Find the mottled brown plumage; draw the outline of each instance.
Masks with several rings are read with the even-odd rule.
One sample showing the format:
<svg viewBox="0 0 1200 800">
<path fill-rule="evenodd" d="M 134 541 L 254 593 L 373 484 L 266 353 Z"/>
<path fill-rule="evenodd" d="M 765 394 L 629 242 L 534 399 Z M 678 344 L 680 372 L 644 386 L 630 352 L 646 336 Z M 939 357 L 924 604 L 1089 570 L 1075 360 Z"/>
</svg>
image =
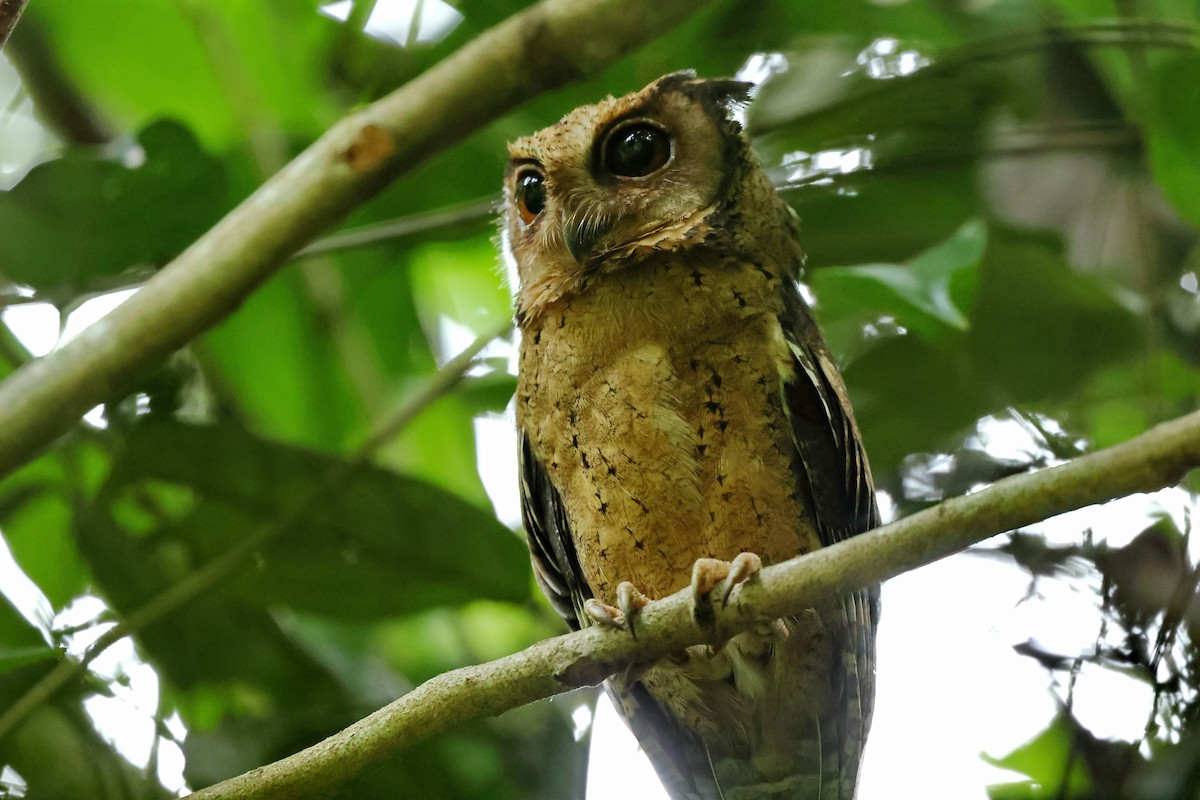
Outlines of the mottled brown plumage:
<svg viewBox="0 0 1200 800">
<path fill-rule="evenodd" d="M 523 509 L 537 578 L 550 600 L 573 628 L 598 617 L 590 598 L 632 611 L 617 590 L 624 580 L 653 600 L 689 585 L 697 558 L 729 559 L 748 551 L 773 564 L 875 526 L 877 521 L 870 476 L 839 375 L 799 293 L 796 280 L 802 258 L 793 215 L 760 169 L 731 112 L 748 97 L 746 83 L 700 80 L 683 73 L 666 76 L 638 93 L 577 109 L 556 125 L 511 144 L 503 234 L 518 270 L 517 315 L 522 337 L 516 416 L 521 435 Z M 863 592 L 826 603 L 772 627 L 740 635 L 715 653 L 700 647 L 609 685 L 672 796 L 681 800 L 852 797 L 871 707 L 876 596 Z"/>
</svg>

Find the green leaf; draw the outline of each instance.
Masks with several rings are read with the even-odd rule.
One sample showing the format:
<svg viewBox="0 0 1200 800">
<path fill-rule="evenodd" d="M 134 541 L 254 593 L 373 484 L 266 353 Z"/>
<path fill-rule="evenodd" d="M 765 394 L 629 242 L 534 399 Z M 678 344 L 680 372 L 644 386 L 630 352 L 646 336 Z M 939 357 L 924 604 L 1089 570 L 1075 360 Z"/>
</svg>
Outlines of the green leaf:
<svg viewBox="0 0 1200 800">
<path fill-rule="evenodd" d="M 476 333 L 494 328 L 512 314 L 511 299 L 501 279 L 495 245 L 491 238 L 481 236 L 454 243 L 432 243 L 416 248 L 409 253 L 409 266 L 416 305 L 425 321 L 426 330 L 437 331 L 438 317 L 443 315 Z"/>
<path fill-rule="evenodd" d="M 297 135 L 310 139 L 332 120 L 332 99 L 324 82 L 326 41 L 339 31 L 336 23 L 317 14 L 313 3 L 181 3 L 170 0 L 122 0 L 117 4 L 47 0 L 30 9 L 26 22 L 40 26 L 54 44 L 55 56 L 84 94 L 125 125 L 136 128 L 162 116 L 182 120 L 207 146 L 226 151 L 238 145 L 256 125 L 270 130 L 282 122 Z"/>
<path fill-rule="evenodd" d="M 252 569 L 235 580 L 232 587 L 247 603 L 284 605 L 319 613 L 353 617 L 390 617 L 433 606 L 486 598 L 518 601 L 528 596 L 526 555 L 519 541 L 493 515 L 427 483 L 379 469 L 360 469 L 277 545 L 264 550 Z M 262 525 L 283 515 L 315 491 L 340 462 L 334 458 L 263 440 L 230 426 L 201 427 L 167 423 L 146 425 L 134 433 L 102 496 L 99 510 L 121 529 L 129 546 L 141 540 L 156 551 L 160 569 L 170 572 L 176 563 L 199 564 L 217 555 Z M 146 492 L 159 501 L 155 512 L 165 520 L 147 532 L 130 512 Z M 160 488 L 162 482 L 177 487 L 173 506 Z"/>
<path fill-rule="evenodd" d="M 387 463 L 412 475 L 437 485 L 483 507 L 490 506 L 478 473 L 472 409 L 467 403 L 468 399 L 451 393 L 427 407 L 381 455 L 387 459 Z"/>
<path fill-rule="evenodd" d="M 989 109 L 1003 94 L 1004 77 L 994 66 L 979 62 L 974 47 L 932 58 L 933 64 L 906 74 L 896 74 L 884 80 L 871 77 L 862 66 L 867 40 L 860 43 L 865 49 L 848 53 L 836 39 L 798 54 L 799 69 L 789 69 L 763 86 L 760 106 L 752 113 L 750 131 L 767 130 L 761 142 L 773 152 L 805 151 L 813 153 L 853 137 L 869 137 L 873 147 L 892 154 L 901 150 L 931 154 L 931 150 L 915 143 L 935 137 L 949 142 L 948 135 L 955 136 L 959 147 L 973 140 Z M 814 80 L 803 67 L 806 59 L 814 59 L 827 74 Z M 911 52 L 928 60 L 934 55 L 926 47 Z M 892 40 L 896 52 L 910 49 L 903 42 Z M 823 85 L 815 93 L 809 90 L 810 81 Z M 874 59 L 883 63 L 889 57 L 880 55 Z"/>
<path fill-rule="evenodd" d="M 208 364 L 219 374 L 218 385 L 225 387 L 244 418 L 265 435 L 330 450 L 342 449 L 355 431 L 357 409 L 344 364 L 324 328 L 298 269 L 288 269 L 275 276 L 249 297 L 239 311 L 205 335 L 201 347 Z"/>
<path fill-rule="evenodd" d="M 132 168 L 89 151 L 70 151 L 64 156 L 33 168 L 16 187 L 0 195 L 0 267 L 9 279 L 33 287 L 61 304 L 86 288 L 93 279 L 122 272 L 135 266 L 162 265 L 218 220 L 228 199 L 221 164 L 203 151 L 187 129 L 174 122 L 162 121 L 145 128 L 138 137 L 144 153 L 144 163 Z"/>
<path fill-rule="evenodd" d="M 882 475 L 896 468 L 904 457 L 911 453 L 944 450 L 952 436 L 968 428 L 976 419 L 1001 405 L 988 385 L 980 381 L 971 363 L 960 350 L 940 348 L 916 336 L 907 335 L 882 339 L 870 349 L 847 366 L 845 375 L 852 402 L 873 469 Z"/>
<path fill-rule="evenodd" d="M 951 238 L 912 259 L 905 265 L 864 265 L 852 267 L 828 267 L 815 271 L 811 281 L 818 298 L 819 315 L 823 326 L 835 326 L 846 320 L 852 320 L 860 325 L 888 316 L 902 327 L 933 342 L 957 339 L 970 326 L 964 311 L 969 309 L 976 272 L 986 244 L 986 228 L 980 221 L 972 221 L 965 225 Z"/>
<path fill-rule="evenodd" d="M 826 266 L 865 263 L 895 263 L 904 261 L 948 238 L 969 219 L 977 214 L 974 175 L 970 169 L 960 166 L 931 166 L 903 174 L 865 172 L 840 178 L 833 191 L 827 186 L 810 186 L 783 194 L 801 217 L 801 240 L 808 254 L 808 264 L 815 270 Z"/>
<path fill-rule="evenodd" d="M 48 644 L 41 632 L 21 615 L 4 594 L 0 592 L 0 674 L 43 661 L 58 658 L 58 652 Z"/>
<path fill-rule="evenodd" d="M 1068 399 L 1077 407 L 1072 416 L 1088 438 L 1092 449 L 1109 447 L 1137 436 L 1164 419 L 1181 416 L 1195 409 L 1200 385 L 1200 367 L 1185 361 L 1173 352 L 1163 350 L 1152 354 L 1134 353 L 1130 358 L 1108 366 L 1097 372 L 1081 390 L 1079 395 Z"/>
<path fill-rule="evenodd" d="M 1146 139 L 1153 173 L 1164 194 L 1178 212 L 1193 225 L 1200 225 L 1200 162 L 1196 155 L 1200 150 L 1200 54 L 1190 52 L 1167 59 L 1158 64 L 1152 76 L 1149 95 L 1152 102 L 1152 125 L 1146 129 Z"/>
<path fill-rule="evenodd" d="M 76 510 L 73 498 L 88 496 L 88 488 L 83 474 L 107 463 L 106 458 L 98 449 L 76 442 L 71 446 L 41 456 L 0 482 L 0 526 L 18 565 L 46 596 L 53 608 L 59 610 L 84 591 L 88 581 L 88 571 L 80 555 L 73 533 Z"/>
<path fill-rule="evenodd" d="M 473 414 L 488 412 L 499 413 L 505 410 L 515 391 L 517 380 L 515 376 L 503 369 L 496 369 L 483 375 L 464 379 L 455 390 L 456 394 Z"/>
<path fill-rule="evenodd" d="M 968 345 L 976 369 L 1006 392 L 1010 402 L 1062 397 L 1076 391 L 1089 375 L 1102 367 L 1118 362 L 1141 349 L 1144 335 L 1139 315 L 1120 298 L 1115 289 L 1098 278 L 1076 272 L 1064 263 L 1060 249 L 1048 241 L 996 230 L 989 242 L 971 317 Z"/>
<path fill-rule="evenodd" d="M 1074 724 L 1060 715 L 1040 734 L 1003 757 L 997 758 L 981 753 L 981 759 L 994 766 L 1011 770 L 1029 776 L 1029 783 L 1002 784 L 987 787 L 990 800 L 1010 800 L 1042 798 L 1080 798 L 1090 796 L 1091 784 L 1084 761 L 1075 750 L 1076 746 Z"/>
</svg>

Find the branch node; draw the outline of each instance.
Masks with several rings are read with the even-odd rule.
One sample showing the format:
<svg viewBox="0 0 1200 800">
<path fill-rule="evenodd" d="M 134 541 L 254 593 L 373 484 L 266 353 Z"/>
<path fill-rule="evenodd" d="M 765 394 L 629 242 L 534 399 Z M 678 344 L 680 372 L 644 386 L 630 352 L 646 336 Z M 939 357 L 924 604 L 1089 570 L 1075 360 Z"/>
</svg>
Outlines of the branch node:
<svg viewBox="0 0 1200 800">
<path fill-rule="evenodd" d="M 342 152 L 342 158 L 353 171 L 360 174 L 373 171 L 386 161 L 396 150 L 394 139 L 384 128 L 374 123 L 368 123 L 359 130 L 357 136 Z"/>
</svg>

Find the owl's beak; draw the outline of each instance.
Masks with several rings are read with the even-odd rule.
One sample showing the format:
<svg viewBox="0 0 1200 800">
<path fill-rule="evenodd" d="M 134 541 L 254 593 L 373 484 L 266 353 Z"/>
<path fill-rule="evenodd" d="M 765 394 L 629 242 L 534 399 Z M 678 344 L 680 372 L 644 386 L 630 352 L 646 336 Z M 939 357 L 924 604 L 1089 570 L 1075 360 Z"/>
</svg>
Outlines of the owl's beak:
<svg viewBox="0 0 1200 800">
<path fill-rule="evenodd" d="M 566 227 L 564 236 L 566 247 L 576 261 L 582 265 L 585 261 L 599 237 L 597 232 L 590 226 L 585 223 L 580 225 Z"/>
<path fill-rule="evenodd" d="M 564 222 L 563 226 L 565 243 L 568 250 L 579 265 L 585 265 L 586 261 L 595 255 L 595 248 L 599 241 L 610 231 L 610 226 L 604 224 L 593 218 L 586 217 L 574 224 Z"/>
</svg>

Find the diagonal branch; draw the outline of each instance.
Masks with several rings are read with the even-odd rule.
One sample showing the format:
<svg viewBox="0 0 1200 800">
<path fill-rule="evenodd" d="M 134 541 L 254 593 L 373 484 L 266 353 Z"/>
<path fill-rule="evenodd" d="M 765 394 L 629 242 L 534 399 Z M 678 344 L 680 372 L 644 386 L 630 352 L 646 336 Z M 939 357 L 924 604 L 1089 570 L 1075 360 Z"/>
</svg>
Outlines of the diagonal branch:
<svg viewBox="0 0 1200 800">
<path fill-rule="evenodd" d="M 543 0 L 489 30 L 405 86 L 338 123 L 146 284 L 136 295 L 64 347 L 21 368 L 0 385 L 0 478 L 20 465 L 73 426 L 88 409 L 115 396 L 138 375 L 232 312 L 245 297 L 279 268 L 289 256 L 405 171 L 533 96 L 589 74 L 682 21 L 704 5 L 690 0 Z"/>
<path fill-rule="evenodd" d="M 1130 441 L 1050 469 L 1007 478 L 982 491 L 945 502 L 878 529 L 766 569 L 734 592 L 726 606 L 717 608 L 716 631 L 699 627 L 692 618 L 690 593 L 686 589 L 646 607 L 640 614 L 636 641 L 627 634 L 595 627 L 541 642 L 514 655 L 433 678 L 379 711 L 304 751 L 191 795 L 194 800 L 261 800 L 320 796 L 408 746 L 473 719 L 492 715 L 581 686 L 594 684 L 632 664 L 650 661 L 695 644 L 718 641 L 762 621 L 794 613 L 826 596 L 871 585 L 951 554 L 988 537 L 1082 507 L 1134 493 L 1173 485 L 1200 463 L 1200 411 L 1159 426 Z"/>
</svg>

